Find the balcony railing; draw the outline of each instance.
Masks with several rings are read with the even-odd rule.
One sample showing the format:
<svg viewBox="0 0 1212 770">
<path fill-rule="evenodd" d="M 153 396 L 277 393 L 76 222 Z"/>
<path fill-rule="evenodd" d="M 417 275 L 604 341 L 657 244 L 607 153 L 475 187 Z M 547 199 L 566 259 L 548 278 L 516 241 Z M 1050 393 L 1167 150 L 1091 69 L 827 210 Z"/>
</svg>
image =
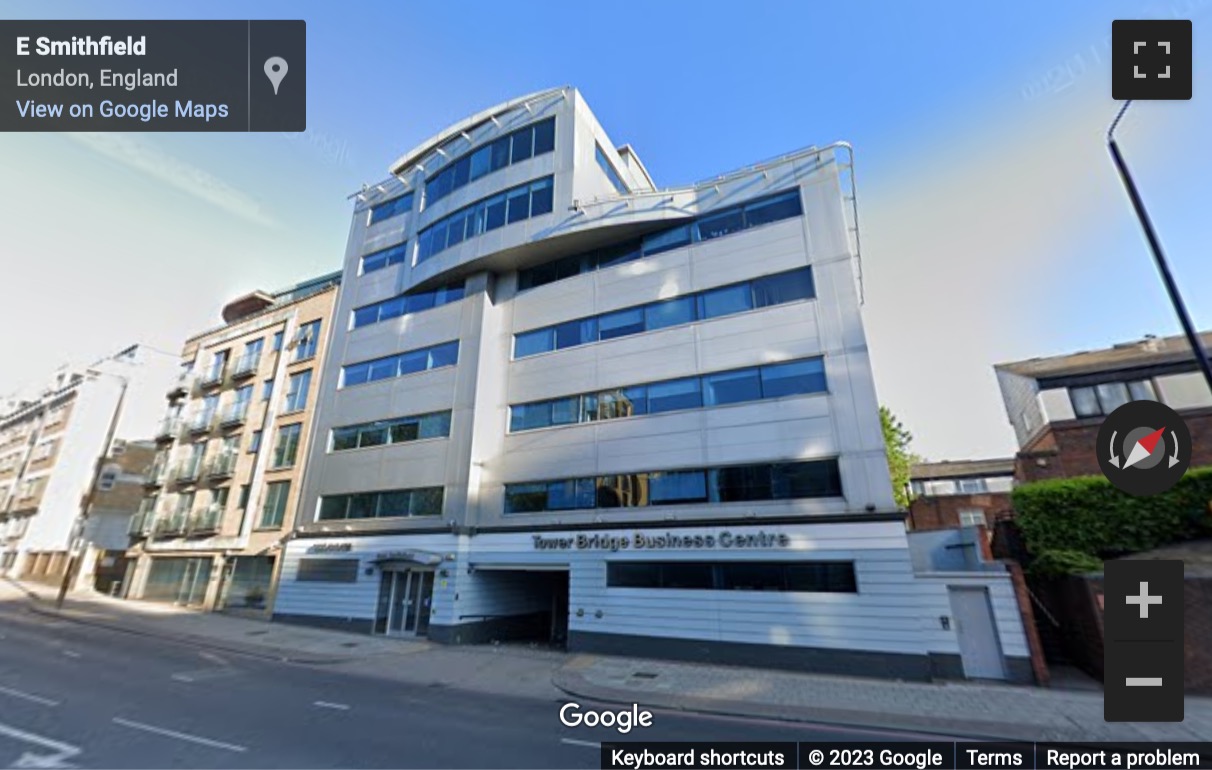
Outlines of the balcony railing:
<svg viewBox="0 0 1212 770">
<path fill-rule="evenodd" d="M 257 354 L 246 354 L 236 361 L 232 370 L 232 379 L 241 379 L 253 376 L 256 372 L 260 364 L 261 356 L 258 352 Z"/>
<path fill-rule="evenodd" d="M 177 465 L 173 473 L 173 478 L 176 483 L 191 483 L 195 481 L 199 478 L 202 464 L 200 460 L 190 460 Z"/>
<path fill-rule="evenodd" d="M 182 426 L 182 421 L 180 417 L 175 416 L 166 418 L 162 420 L 157 430 L 155 437 L 157 441 L 169 440 L 174 438 L 180 433 Z"/>
<path fill-rule="evenodd" d="M 198 383 L 202 388 L 213 386 L 223 382 L 226 371 L 226 366 L 224 362 L 217 365 L 213 365 L 198 377 Z"/>
<path fill-rule="evenodd" d="M 249 409 L 249 401 L 243 401 L 230 404 L 225 408 L 220 416 L 220 425 L 225 426 L 231 426 L 241 424 L 246 420 Z"/>
<path fill-rule="evenodd" d="M 128 533 L 131 538 L 140 538 L 148 536 L 152 529 L 156 514 L 154 509 L 141 510 L 132 515 L 128 528 Z"/>
<path fill-rule="evenodd" d="M 207 465 L 207 476 L 210 478 L 224 478 L 232 476 L 234 472 L 238 456 L 235 452 L 224 452 L 210 459 Z"/>
<path fill-rule="evenodd" d="M 182 512 L 172 512 L 174 513 L 162 515 L 156 518 L 153 527 L 153 533 L 156 535 L 176 535 L 183 534 L 185 530 L 187 519 L 186 515 Z"/>
<path fill-rule="evenodd" d="M 183 371 L 169 387 L 167 394 L 169 398 L 174 398 L 186 395 L 190 391 L 195 380 L 192 371 Z"/>
<path fill-rule="evenodd" d="M 213 427 L 215 416 L 213 412 L 204 412 L 194 416 L 189 423 L 189 431 L 192 433 L 201 433 L 210 431 Z"/>
<path fill-rule="evenodd" d="M 218 531 L 222 516 L 222 508 L 214 503 L 193 512 L 188 523 L 188 534 L 195 534 L 212 533 Z"/>
<path fill-rule="evenodd" d="M 165 463 L 159 462 L 154 462 L 147 472 L 144 482 L 144 487 L 157 487 L 163 484 L 167 467 Z"/>
</svg>

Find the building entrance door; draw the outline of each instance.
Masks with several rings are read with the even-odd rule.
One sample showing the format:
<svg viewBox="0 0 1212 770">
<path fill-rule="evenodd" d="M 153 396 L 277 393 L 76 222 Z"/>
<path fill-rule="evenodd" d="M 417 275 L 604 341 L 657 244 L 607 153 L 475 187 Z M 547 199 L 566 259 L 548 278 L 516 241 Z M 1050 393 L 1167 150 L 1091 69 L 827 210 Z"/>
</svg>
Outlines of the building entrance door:
<svg viewBox="0 0 1212 770">
<path fill-rule="evenodd" d="M 182 580 L 180 584 L 176 602 L 186 606 L 196 606 L 204 603 L 211 572 L 212 562 L 209 558 L 190 558 L 185 561 Z"/>
<path fill-rule="evenodd" d="M 379 602 L 379 618 L 375 630 L 387 635 L 414 636 L 426 636 L 428 629 L 433 586 L 433 572 L 429 570 L 387 570 L 382 573 Z"/>
<path fill-rule="evenodd" d="M 1001 649 L 989 596 L 987 588 L 948 586 L 952 614 L 954 618 L 964 673 L 968 679 L 1006 679 Z"/>
</svg>

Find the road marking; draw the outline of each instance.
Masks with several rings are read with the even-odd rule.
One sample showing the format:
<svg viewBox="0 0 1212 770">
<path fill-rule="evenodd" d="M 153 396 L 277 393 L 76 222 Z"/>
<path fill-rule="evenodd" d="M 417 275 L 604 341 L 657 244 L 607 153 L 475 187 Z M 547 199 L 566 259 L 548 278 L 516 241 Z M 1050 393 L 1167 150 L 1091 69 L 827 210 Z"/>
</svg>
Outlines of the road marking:
<svg viewBox="0 0 1212 770">
<path fill-rule="evenodd" d="M 339 710 L 350 710 L 350 705 L 324 701 L 314 701 L 314 705 L 318 707 Z"/>
<path fill-rule="evenodd" d="M 43 748 L 53 750 L 53 754 L 38 755 L 27 752 L 20 757 L 13 766 L 20 767 L 65 768 L 74 767 L 65 761 L 80 754 L 82 750 L 78 747 L 59 741 L 8 726 L 0 722 L 0 734 L 21 741 L 34 744 Z"/>
<path fill-rule="evenodd" d="M 187 682 L 194 682 L 204 680 L 221 678 L 237 675 L 238 671 L 233 668 L 214 668 L 210 669 L 200 669 L 172 674 L 170 678 L 176 681 Z"/>
<path fill-rule="evenodd" d="M 12 697 L 29 701 L 50 707 L 58 706 L 60 702 L 17 690 L 5 687 L 0 687 L 0 694 L 7 695 Z"/>
<path fill-rule="evenodd" d="M 223 749 L 235 752 L 243 752 L 248 751 L 246 747 L 214 740 L 125 719 L 115 717 L 111 720 L 117 724 L 131 728 L 202 745 Z"/>
<path fill-rule="evenodd" d="M 81 653 L 70 650 L 63 650 L 62 653 L 65 656 L 72 658 L 80 658 L 82 657 Z"/>
<path fill-rule="evenodd" d="M 601 743 L 597 742 L 566 738 L 561 738 L 561 743 L 580 746 L 588 747 L 597 749 L 601 749 Z"/>
</svg>

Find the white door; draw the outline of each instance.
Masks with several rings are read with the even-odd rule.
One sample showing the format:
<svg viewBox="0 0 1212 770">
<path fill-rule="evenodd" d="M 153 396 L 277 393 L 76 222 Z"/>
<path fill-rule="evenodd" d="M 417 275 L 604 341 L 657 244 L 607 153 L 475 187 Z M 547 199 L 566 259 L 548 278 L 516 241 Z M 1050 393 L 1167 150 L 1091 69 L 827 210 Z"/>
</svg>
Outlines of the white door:
<svg viewBox="0 0 1212 770">
<path fill-rule="evenodd" d="M 1006 678 L 1000 641 L 997 633 L 988 591 L 986 587 L 969 587 L 949 586 L 948 590 L 953 620 L 958 639 L 964 674 L 969 679 L 994 679 L 1001 680 Z"/>
</svg>

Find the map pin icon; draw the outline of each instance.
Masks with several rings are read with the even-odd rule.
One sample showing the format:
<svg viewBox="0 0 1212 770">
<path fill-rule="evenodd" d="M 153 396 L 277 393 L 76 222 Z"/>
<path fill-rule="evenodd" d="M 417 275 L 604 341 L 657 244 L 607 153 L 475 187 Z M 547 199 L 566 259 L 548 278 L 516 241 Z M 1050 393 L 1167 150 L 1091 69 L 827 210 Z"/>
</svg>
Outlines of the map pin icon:
<svg viewBox="0 0 1212 770">
<path fill-rule="evenodd" d="M 283 58 L 275 56 L 267 59 L 264 65 L 264 70 L 266 75 L 272 83 L 275 95 L 277 95 L 280 83 L 284 78 L 288 71 L 288 64 Z"/>
</svg>

